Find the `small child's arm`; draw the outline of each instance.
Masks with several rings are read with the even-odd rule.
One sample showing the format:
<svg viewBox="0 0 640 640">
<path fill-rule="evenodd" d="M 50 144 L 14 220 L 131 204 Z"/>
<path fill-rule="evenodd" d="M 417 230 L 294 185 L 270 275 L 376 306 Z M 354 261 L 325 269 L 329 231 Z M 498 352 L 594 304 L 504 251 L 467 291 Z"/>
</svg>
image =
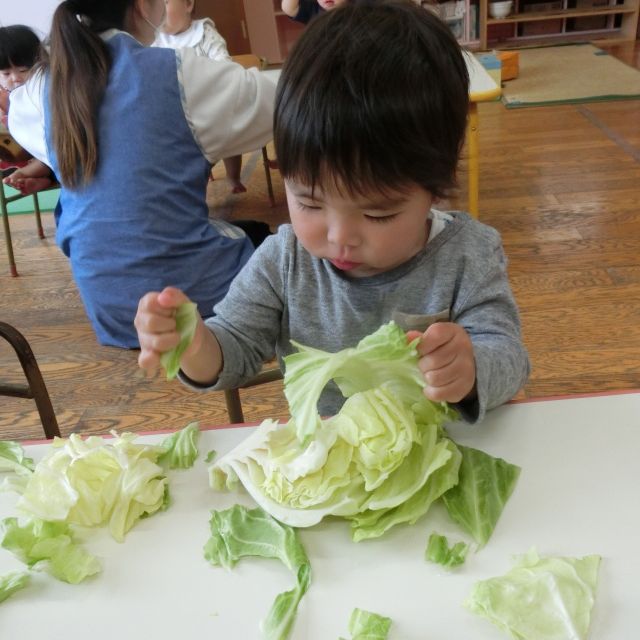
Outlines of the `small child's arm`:
<svg viewBox="0 0 640 640">
<path fill-rule="evenodd" d="M 180 340 L 175 317 L 178 307 L 189 300 L 181 290 L 168 286 L 161 292 L 151 292 L 144 295 L 140 301 L 134 322 L 138 335 L 141 350 L 138 359 L 139 366 L 144 370 L 153 371 L 159 367 L 161 354 L 177 346 Z M 210 385 L 215 382 L 222 368 L 223 360 L 219 344 L 213 333 L 207 329 L 199 313 L 197 327 L 192 342 L 183 354 L 180 363 L 181 369 L 190 380 L 203 385 Z"/>
<path fill-rule="evenodd" d="M 294 17 L 298 14 L 299 8 L 299 0 L 282 0 L 281 4 L 281 8 L 284 13 L 290 17 Z"/>
</svg>

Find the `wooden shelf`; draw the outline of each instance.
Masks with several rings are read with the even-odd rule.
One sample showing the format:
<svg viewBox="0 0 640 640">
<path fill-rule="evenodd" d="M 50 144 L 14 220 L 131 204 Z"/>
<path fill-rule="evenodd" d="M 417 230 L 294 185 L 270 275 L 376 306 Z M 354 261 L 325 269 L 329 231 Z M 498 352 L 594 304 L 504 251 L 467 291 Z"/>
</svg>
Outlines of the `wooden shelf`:
<svg viewBox="0 0 640 640">
<path fill-rule="evenodd" d="M 564 19 L 581 17 L 598 16 L 625 14 L 632 14 L 638 11 L 637 7 L 633 7 L 622 5 L 613 5 L 615 6 L 599 7 L 588 9 L 561 9 L 547 12 L 537 11 L 513 14 L 501 19 L 495 19 L 488 16 L 487 25 L 511 23 L 516 23 L 540 21 L 558 19 Z"/>
<path fill-rule="evenodd" d="M 501 19 L 491 18 L 488 12 L 490 0 L 479 0 L 479 20 L 480 46 L 481 50 L 503 46 L 516 46 L 520 44 L 528 46 L 535 43 L 553 43 L 583 41 L 587 40 L 595 42 L 608 43 L 631 41 L 635 40 L 637 31 L 640 0 L 626 0 L 618 5 L 611 0 L 607 6 L 584 7 L 571 7 L 569 0 L 562 0 L 563 8 L 543 11 L 523 11 L 524 6 L 534 6 L 538 3 L 527 0 L 514 0 L 515 13 Z M 606 25 L 589 29 L 574 29 L 572 25 L 573 19 L 609 17 Z M 528 29 L 530 33 L 520 33 L 517 24 L 548 23 L 544 33 L 533 33 L 534 29 Z M 499 38 L 497 43 L 490 39 L 492 29 L 502 28 L 503 32 Z M 513 35 L 504 34 L 504 25 L 511 25 L 514 31 Z"/>
</svg>

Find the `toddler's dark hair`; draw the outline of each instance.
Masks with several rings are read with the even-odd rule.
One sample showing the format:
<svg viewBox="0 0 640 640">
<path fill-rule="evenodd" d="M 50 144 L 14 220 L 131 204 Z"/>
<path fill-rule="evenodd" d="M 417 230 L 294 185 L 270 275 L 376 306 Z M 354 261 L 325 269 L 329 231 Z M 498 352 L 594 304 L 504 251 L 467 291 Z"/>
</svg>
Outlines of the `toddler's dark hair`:
<svg viewBox="0 0 640 640">
<path fill-rule="evenodd" d="M 34 31 L 28 27 L 23 25 L 11 25 L 13 26 L 0 27 L 0 69 L 7 69 L 13 67 L 25 67 L 29 68 L 33 67 L 40 57 L 41 48 L 41 44 L 40 40 Z"/>
<path fill-rule="evenodd" d="M 329 180 L 352 193 L 403 188 L 414 183 L 440 198 L 455 182 L 455 172 L 464 138 L 468 107 L 469 78 L 461 48 L 445 23 L 432 13 L 408 0 L 358 1 L 340 6 L 317 18 L 308 25 L 284 65 L 278 87 L 274 119 L 274 137 L 279 166 L 284 177 L 294 179 L 312 188 Z"/>
</svg>

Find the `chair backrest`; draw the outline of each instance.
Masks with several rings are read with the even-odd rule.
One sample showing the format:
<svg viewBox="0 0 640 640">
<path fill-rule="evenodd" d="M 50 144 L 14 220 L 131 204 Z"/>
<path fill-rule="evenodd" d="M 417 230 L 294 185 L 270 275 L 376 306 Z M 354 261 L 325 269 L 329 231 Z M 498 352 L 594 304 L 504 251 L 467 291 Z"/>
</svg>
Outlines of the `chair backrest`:
<svg viewBox="0 0 640 640">
<path fill-rule="evenodd" d="M 229 418 L 231 424 L 244 423 L 244 417 L 239 390 L 242 388 L 247 388 L 283 379 L 283 375 L 280 369 L 276 367 L 263 370 L 240 387 L 226 390 L 224 392 L 227 411 Z"/>
<path fill-rule="evenodd" d="M 8 384 L 0 382 L 0 395 L 30 399 L 35 401 L 46 438 L 60 437 L 60 432 L 48 392 L 35 357 L 27 340 L 17 329 L 6 323 L 0 321 L 0 337 L 5 339 L 12 346 L 18 357 L 27 381 L 27 385 Z"/>
</svg>

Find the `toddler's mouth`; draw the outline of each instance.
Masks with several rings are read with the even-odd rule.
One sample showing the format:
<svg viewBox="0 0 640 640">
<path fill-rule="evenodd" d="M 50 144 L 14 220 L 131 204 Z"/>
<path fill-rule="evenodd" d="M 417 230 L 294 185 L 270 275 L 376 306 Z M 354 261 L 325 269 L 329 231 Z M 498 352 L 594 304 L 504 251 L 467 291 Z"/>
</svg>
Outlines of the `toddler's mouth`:
<svg viewBox="0 0 640 640">
<path fill-rule="evenodd" d="M 333 266 L 340 270 L 347 271 L 352 270 L 360 266 L 361 263 L 344 260 L 334 259 L 329 260 Z"/>
</svg>

